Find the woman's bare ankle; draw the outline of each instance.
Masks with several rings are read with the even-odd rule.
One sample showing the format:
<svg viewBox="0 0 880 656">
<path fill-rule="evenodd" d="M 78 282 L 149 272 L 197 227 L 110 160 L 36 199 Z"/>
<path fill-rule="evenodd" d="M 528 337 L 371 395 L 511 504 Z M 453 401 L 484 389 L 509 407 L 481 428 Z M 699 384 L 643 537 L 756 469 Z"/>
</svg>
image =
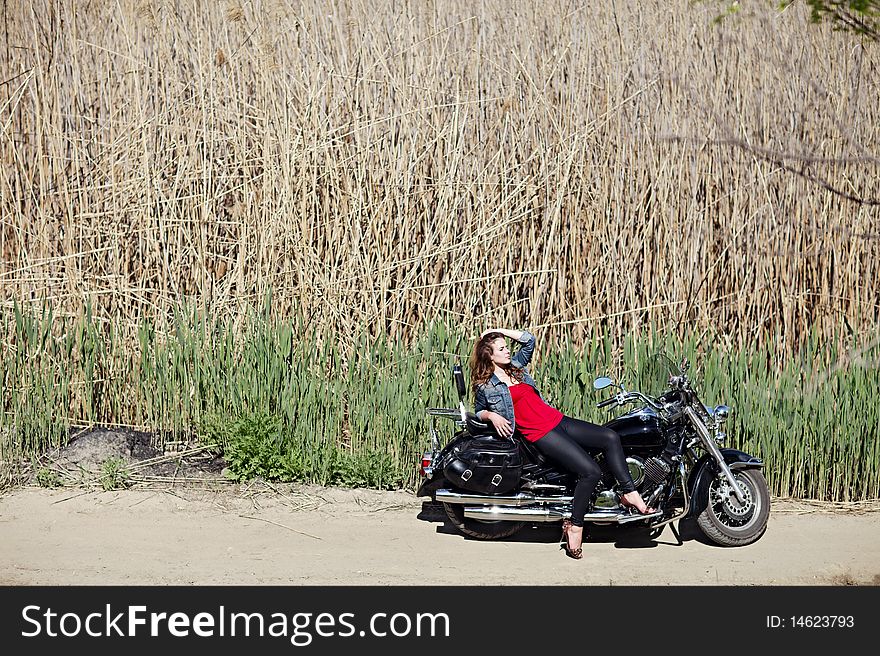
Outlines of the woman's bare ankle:
<svg viewBox="0 0 880 656">
<path fill-rule="evenodd" d="M 637 490 L 633 490 L 622 495 L 627 502 L 641 511 L 644 512 L 649 509 L 646 503 Z"/>
</svg>

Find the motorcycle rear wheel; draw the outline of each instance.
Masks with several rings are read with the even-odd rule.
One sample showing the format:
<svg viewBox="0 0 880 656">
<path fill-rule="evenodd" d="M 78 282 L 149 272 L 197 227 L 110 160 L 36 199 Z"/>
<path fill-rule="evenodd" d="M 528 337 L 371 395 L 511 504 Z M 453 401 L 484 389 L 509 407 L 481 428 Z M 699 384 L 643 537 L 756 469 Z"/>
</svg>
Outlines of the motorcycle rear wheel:
<svg viewBox="0 0 880 656">
<path fill-rule="evenodd" d="M 704 508 L 697 517 L 697 525 L 707 538 L 718 545 L 731 547 L 748 545 L 758 540 L 765 533 L 770 509 L 770 495 L 766 480 L 760 470 L 756 469 L 734 470 L 733 475 L 746 500 L 746 504 L 741 507 L 729 491 L 729 485 L 725 479 L 715 478 L 703 485 L 701 493 L 705 501 Z"/>
<path fill-rule="evenodd" d="M 491 540 L 509 537 L 525 527 L 525 522 L 503 521 L 482 521 L 465 517 L 463 504 L 443 503 L 444 509 L 449 520 L 458 531 L 467 536 L 482 540 Z"/>
</svg>

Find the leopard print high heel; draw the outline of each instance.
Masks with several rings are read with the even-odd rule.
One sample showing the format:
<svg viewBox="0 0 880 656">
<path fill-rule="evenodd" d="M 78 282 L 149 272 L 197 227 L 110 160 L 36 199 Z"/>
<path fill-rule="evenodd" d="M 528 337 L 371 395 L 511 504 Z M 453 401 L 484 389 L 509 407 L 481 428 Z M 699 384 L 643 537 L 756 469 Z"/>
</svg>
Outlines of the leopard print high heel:
<svg viewBox="0 0 880 656">
<path fill-rule="evenodd" d="M 569 530 L 572 525 L 570 519 L 564 519 L 562 523 L 562 535 L 560 544 L 560 548 L 564 550 L 566 555 L 574 559 L 582 559 L 582 548 L 572 549 L 570 547 L 568 538 Z"/>
</svg>

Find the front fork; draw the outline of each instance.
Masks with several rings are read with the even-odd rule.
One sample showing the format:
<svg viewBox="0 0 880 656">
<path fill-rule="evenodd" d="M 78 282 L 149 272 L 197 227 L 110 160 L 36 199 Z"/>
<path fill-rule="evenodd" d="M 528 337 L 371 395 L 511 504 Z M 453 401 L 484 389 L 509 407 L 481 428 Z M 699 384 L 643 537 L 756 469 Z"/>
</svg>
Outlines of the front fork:
<svg viewBox="0 0 880 656">
<path fill-rule="evenodd" d="M 706 449 L 716 461 L 720 470 L 729 483 L 738 502 L 742 505 L 746 503 L 745 498 L 741 491 L 737 482 L 719 449 L 712 438 L 706 425 L 691 406 L 686 406 L 684 412 L 697 432 Z"/>
</svg>

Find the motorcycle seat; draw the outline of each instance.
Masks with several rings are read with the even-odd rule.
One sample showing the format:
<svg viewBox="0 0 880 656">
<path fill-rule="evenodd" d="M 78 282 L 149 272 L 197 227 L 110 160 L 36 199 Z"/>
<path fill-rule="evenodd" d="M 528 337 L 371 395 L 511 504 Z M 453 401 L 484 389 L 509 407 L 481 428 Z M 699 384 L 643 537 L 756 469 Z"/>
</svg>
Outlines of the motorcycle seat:
<svg viewBox="0 0 880 656">
<path fill-rule="evenodd" d="M 536 464 L 543 466 L 547 463 L 547 459 L 534 445 L 534 444 L 522 437 L 520 433 L 516 430 L 516 434 L 519 440 L 521 447 L 529 459 Z"/>
<path fill-rule="evenodd" d="M 473 436 L 491 435 L 496 437 L 500 437 L 491 422 L 486 422 L 480 421 L 474 413 L 466 412 L 466 422 L 469 433 Z M 514 434 L 514 439 L 520 444 L 528 459 L 539 466 L 543 466 L 547 464 L 547 460 L 533 444 L 524 438 L 517 429 Z"/>
<path fill-rule="evenodd" d="M 494 427 L 490 422 L 484 422 L 478 419 L 475 413 L 467 412 L 465 416 L 467 428 L 471 435 L 475 436 L 484 435 L 493 435 L 497 436 L 497 432 Z"/>
</svg>

